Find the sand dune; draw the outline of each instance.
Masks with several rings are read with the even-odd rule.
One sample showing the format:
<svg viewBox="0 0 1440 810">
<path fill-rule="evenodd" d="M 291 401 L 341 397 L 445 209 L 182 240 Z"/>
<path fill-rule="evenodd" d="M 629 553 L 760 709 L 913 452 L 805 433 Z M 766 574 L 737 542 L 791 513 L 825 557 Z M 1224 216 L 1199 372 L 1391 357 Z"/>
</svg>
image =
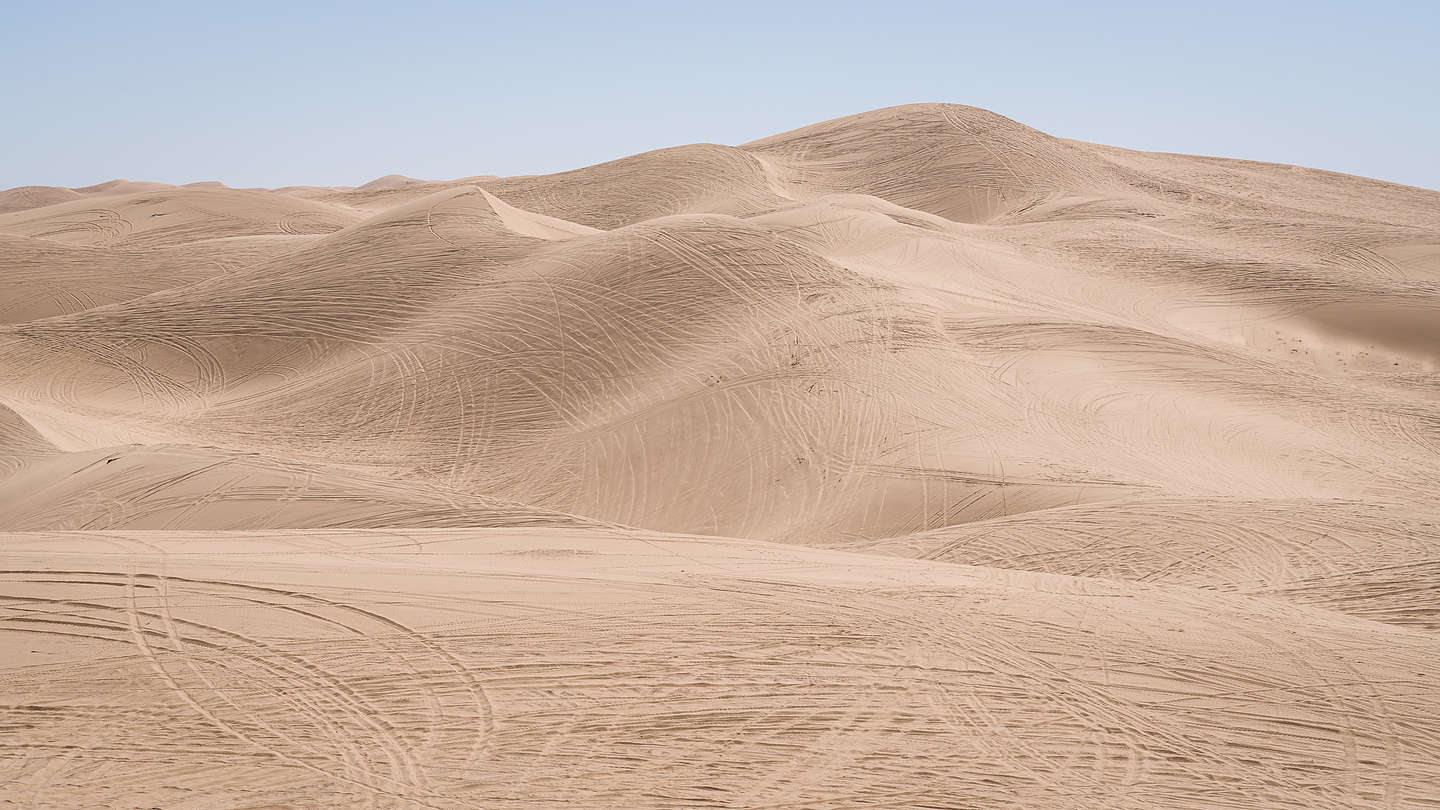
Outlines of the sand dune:
<svg viewBox="0 0 1440 810">
<path fill-rule="evenodd" d="M 279 460 L 212 447 L 180 446 L 133 446 L 69 453 L 59 452 L 31 434 L 29 458 L 0 483 L 0 524 L 14 530 L 187 529 L 235 530 L 343 527 L 433 528 L 458 527 L 604 526 L 601 522 L 428 484 L 421 486 L 344 469 Z M 13 436 L 13 446 L 22 446 L 19 436 Z"/>
<path fill-rule="evenodd" d="M 264 192 L 208 188 L 167 189 L 104 196 L 97 200 L 83 199 L 0 216 L 0 233 L 78 244 L 152 248 L 238 236 L 322 234 L 332 232 L 359 218 L 358 213 Z"/>
<path fill-rule="evenodd" d="M 160 290 L 187 285 L 294 251 L 296 240 L 283 236 L 250 236 L 221 238 L 163 248 L 142 249 L 89 245 L 75 245 L 47 240 L 0 235 L 0 260 L 7 270 L 5 299 L 0 300 L 0 323 L 19 323 L 94 309 L 110 304 L 131 300 Z"/>
<path fill-rule="evenodd" d="M 807 195 L 828 192 L 870 193 L 900 205 L 936 214 L 958 222 L 985 222 L 1008 208 L 1068 190 L 1099 191 L 1126 187 L 1117 169 L 1081 146 L 1072 145 L 988 111 L 954 105 L 928 104 L 885 109 L 807 127 L 747 144 L 744 149 L 775 161 L 787 187 Z"/>
<path fill-rule="evenodd" d="M 1430 582 L 1438 569 L 1433 549 L 1440 543 L 1440 514 L 1430 507 L 1340 500 L 1254 500 L 1154 496 L 1093 503 L 974 522 L 909 535 L 843 544 L 846 550 L 1106 579 L 1178 585 L 1259 595 L 1320 606 L 1392 624 L 1439 629 Z"/>
<path fill-rule="evenodd" d="M 930 104 L 877 110 L 734 147 L 706 144 L 664 149 L 555 175 L 430 182 L 391 174 L 358 187 L 257 190 L 117 182 L 83 189 L 12 188 L 0 203 L 0 540 L 11 563 L 0 595 L 6 800 L 15 806 L 720 807 L 1440 807 L 1440 509 L 1440 193 L 1305 168 L 1125 150 L 1056 138 L 981 109 Z"/>
<path fill-rule="evenodd" d="M 47 440 L 27 421 L 11 409 L 0 406 L 0 476 L 7 476 L 25 468 L 35 461 L 61 452 L 52 443 Z"/>
<path fill-rule="evenodd" d="M 366 183 L 358 187 L 360 190 L 367 191 L 386 189 L 418 185 L 425 185 L 425 181 L 397 174 L 389 174 Z"/>
<path fill-rule="evenodd" d="M 0 191 L 0 215 L 78 199 L 81 195 L 72 189 L 46 186 L 25 186 Z"/>
</svg>

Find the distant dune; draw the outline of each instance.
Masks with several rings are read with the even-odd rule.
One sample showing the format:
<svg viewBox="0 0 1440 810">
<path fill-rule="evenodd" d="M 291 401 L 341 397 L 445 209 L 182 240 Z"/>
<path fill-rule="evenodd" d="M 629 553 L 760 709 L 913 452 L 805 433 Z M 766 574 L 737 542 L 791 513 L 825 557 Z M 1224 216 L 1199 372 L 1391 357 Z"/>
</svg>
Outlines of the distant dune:
<svg viewBox="0 0 1440 810">
<path fill-rule="evenodd" d="M 424 185 L 426 181 L 419 180 L 401 175 L 391 174 L 376 179 L 362 185 L 358 188 L 363 191 L 372 191 L 418 185 Z"/>
<path fill-rule="evenodd" d="M 8 553 L 0 634 L 3 801 L 13 806 L 629 808 L 1423 808 L 1440 803 L 1440 192 L 1298 167 L 1135 151 L 1060 139 L 978 108 L 929 103 L 872 111 L 741 144 L 667 148 L 560 174 L 431 182 L 392 174 L 353 188 L 294 186 L 271 191 L 117 181 L 80 189 L 26 186 L 0 193 L 0 537 Z"/>
</svg>

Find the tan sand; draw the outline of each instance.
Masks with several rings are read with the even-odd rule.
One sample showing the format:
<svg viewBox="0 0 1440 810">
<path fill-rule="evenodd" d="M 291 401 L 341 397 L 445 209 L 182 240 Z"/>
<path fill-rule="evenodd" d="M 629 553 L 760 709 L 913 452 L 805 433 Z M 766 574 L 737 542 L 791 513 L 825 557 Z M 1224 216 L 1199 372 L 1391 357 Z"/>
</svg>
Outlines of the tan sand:
<svg viewBox="0 0 1440 810">
<path fill-rule="evenodd" d="M 356 188 L 241 189 L 134 183 L 0 193 L 0 538 L 9 564 L 0 576 L 0 804 L 23 807 L 1440 808 L 1440 206 L 1440 193 L 1297 167 L 1123 150 L 1059 139 L 974 107 L 916 104 L 839 119 L 740 146 L 679 146 L 556 175 L 427 182 L 392 174 Z"/>
</svg>

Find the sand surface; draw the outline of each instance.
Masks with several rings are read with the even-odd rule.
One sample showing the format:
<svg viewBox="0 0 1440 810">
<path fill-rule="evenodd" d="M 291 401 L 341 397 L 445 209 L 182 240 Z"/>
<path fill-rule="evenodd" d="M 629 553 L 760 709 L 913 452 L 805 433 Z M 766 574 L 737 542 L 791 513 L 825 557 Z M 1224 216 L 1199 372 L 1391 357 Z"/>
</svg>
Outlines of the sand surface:
<svg viewBox="0 0 1440 810">
<path fill-rule="evenodd" d="M 0 807 L 111 808 L 1440 808 L 1440 193 L 1299 167 L 1125 150 L 1055 138 L 982 109 L 917 104 L 846 117 L 736 147 L 705 144 L 659 150 L 561 174 L 432 182 L 393 174 L 356 187 L 261 190 L 119 181 L 78 189 L 23 187 L 0 194 Z"/>
</svg>

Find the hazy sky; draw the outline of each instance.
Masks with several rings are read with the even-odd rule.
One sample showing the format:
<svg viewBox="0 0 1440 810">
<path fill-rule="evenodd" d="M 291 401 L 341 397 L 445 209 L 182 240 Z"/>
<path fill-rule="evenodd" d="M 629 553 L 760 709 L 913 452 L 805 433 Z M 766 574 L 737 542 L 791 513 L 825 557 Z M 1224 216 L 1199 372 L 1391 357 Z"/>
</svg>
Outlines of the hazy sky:
<svg viewBox="0 0 1440 810">
<path fill-rule="evenodd" d="M 292 2 L 76 3 L 3 0 L 0 17 L 0 188 L 32 184 L 81 186 L 119 177 L 180 183 L 216 179 L 235 186 L 355 185 L 392 172 L 430 179 L 560 171 L 665 146 L 699 142 L 735 144 L 818 121 L 894 104 L 937 100 L 985 107 L 1055 135 L 1127 147 L 1294 163 L 1440 189 L 1440 2 L 988 2 L 608 2 L 576 3 Z"/>
</svg>

